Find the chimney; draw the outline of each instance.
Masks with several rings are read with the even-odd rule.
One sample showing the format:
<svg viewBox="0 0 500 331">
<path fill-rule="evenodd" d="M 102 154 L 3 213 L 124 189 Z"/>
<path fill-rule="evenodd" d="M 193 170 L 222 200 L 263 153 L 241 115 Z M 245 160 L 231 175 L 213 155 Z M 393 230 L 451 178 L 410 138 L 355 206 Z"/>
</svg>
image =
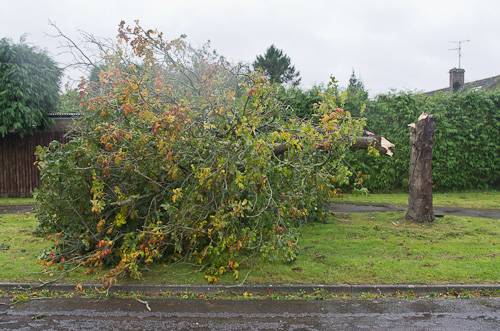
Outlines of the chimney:
<svg viewBox="0 0 500 331">
<path fill-rule="evenodd" d="M 454 68 L 449 71 L 450 75 L 450 82 L 449 91 L 454 93 L 460 90 L 464 85 L 464 74 L 465 70 L 460 68 Z"/>
</svg>

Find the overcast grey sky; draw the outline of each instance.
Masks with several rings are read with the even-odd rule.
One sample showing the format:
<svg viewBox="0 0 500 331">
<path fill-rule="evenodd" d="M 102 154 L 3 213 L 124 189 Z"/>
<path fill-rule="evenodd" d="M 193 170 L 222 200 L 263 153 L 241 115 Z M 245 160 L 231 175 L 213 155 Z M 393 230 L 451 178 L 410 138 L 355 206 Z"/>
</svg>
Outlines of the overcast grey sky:
<svg viewBox="0 0 500 331">
<path fill-rule="evenodd" d="M 500 36 L 500 0 L 350 0 L 301 0 L 251 0 L 247 1 L 227 0 L 142 0 L 88 0 L 84 1 L 40 0 L 0 0 L 0 37 L 11 37 L 16 43 L 24 33 L 29 34 L 27 41 L 50 52 L 57 61 L 65 62 L 65 58 L 58 54 L 57 41 L 46 35 L 57 33 L 48 23 L 50 19 L 66 34 L 76 39 L 79 29 L 100 37 L 115 38 L 119 21 L 124 20 L 132 26 L 134 19 L 139 19 L 143 27 L 161 30 L 170 40 L 186 33 L 188 42 L 198 46 L 210 40 L 213 48 L 230 60 L 251 62 L 272 44 L 285 51 L 301 74 L 303 87 L 307 88 L 316 83 L 326 83 L 331 75 L 335 76 L 341 86 L 347 86 L 352 70 L 361 78 L 371 95 L 388 92 L 392 89 L 426 91 L 448 87 L 448 70 L 458 66 L 458 52 L 449 50 L 458 46 L 450 41 L 471 40 L 462 47 L 461 67 L 465 69 L 466 82 L 499 75 Z"/>
</svg>

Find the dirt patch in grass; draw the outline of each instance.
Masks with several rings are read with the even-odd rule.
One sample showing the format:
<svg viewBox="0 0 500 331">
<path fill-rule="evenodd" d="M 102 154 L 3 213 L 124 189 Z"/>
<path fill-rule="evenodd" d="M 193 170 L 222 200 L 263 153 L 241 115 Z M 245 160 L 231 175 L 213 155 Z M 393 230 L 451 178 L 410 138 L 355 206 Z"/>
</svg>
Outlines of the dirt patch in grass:
<svg viewBox="0 0 500 331">
<path fill-rule="evenodd" d="M 0 205 L 0 214 L 19 214 L 32 213 L 35 206 L 34 204 L 23 204 L 21 205 Z"/>
</svg>

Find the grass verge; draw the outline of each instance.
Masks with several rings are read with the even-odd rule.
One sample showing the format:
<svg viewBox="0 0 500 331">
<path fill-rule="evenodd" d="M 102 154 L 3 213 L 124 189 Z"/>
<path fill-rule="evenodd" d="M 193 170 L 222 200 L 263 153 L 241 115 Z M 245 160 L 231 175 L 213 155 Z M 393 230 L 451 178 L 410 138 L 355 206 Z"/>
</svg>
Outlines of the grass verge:
<svg viewBox="0 0 500 331">
<path fill-rule="evenodd" d="M 218 283 L 235 285 L 245 279 L 247 284 L 493 284 L 499 282 L 500 222 L 488 219 L 448 216 L 436 220 L 435 224 L 417 224 L 404 221 L 404 212 L 390 212 L 388 213 L 342 214 L 331 215 L 326 224 L 307 224 L 301 229 L 300 251 L 295 262 L 291 264 L 276 261 L 265 264 L 256 264 L 251 272 L 244 268 L 240 269 L 240 278 L 237 282 L 229 275 L 224 275 Z M 59 276 L 58 272 L 44 270 L 42 265 L 36 263 L 37 257 L 42 250 L 51 246 L 51 240 L 34 236 L 37 222 L 33 215 L 0 215 L 0 282 L 28 282 L 51 281 Z M 169 266 L 157 264 L 144 271 L 141 281 L 122 279 L 121 284 L 193 284 L 206 284 L 203 271 L 192 265 Z M 99 273 L 87 275 L 82 268 L 63 278 L 63 283 L 98 282 Z"/>
<path fill-rule="evenodd" d="M 450 207 L 476 209 L 500 209 L 500 192 L 490 191 L 492 192 L 470 192 L 448 193 L 433 193 L 433 205 L 440 207 Z M 349 194 L 345 194 L 344 196 L 332 199 L 332 202 L 337 203 L 375 203 L 390 204 L 398 206 L 404 206 L 408 205 L 408 193 L 394 193 L 390 194 L 369 194 L 366 196 L 353 196 Z"/>
<path fill-rule="evenodd" d="M 0 206 L 3 205 L 18 205 L 29 204 L 33 204 L 35 203 L 35 199 L 33 198 L 0 198 Z"/>
<path fill-rule="evenodd" d="M 99 299 L 103 297 L 125 299 L 134 299 L 146 305 L 147 310 L 151 310 L 147 300 L 152 299 L 193 299 L 216 300 L 247 300 L 251 299 L 286 300 L 298 300 L 302 299 L 309 300 L 355 299 L 382 299 L 395 298 L 408 300 L 415 299 L 466 299 L 489 298 L 500 298 L 500 293 L 497 291 L 485 290 L 476 290 L 472 291 L 464 290 L 456 290 L 452 289 L 445 292 L 433 292 L 423 295 L 416 294 L 412 291 L 388 293 L 366 293 L 358 294 L 336 293 L 328 292 L 321 289 L 315 289 L 310 292 L 301 292 L 290 294 L 281 293 L 277 291 L 255 294 L 246 292 L 228 291 L 219 291 L 216 293 L 201 293 L 188 291 L 176 293 L 166 291 L 156 292 L 126 292 L 122 291 L 114 292 L 104 292 L 97 289 L 88 290 L 86 289 L 76 289 L 73 291 L 62 291 L 43 289 L 19 290 L 6 290 L 0 289 L 0 298 L 10 297 L 10 300 L 0 304 L 1 305 L 13 305 L 35 299 L 50 298 L 70 298 L 77 297 L 84 298 Z"/>
</svg>

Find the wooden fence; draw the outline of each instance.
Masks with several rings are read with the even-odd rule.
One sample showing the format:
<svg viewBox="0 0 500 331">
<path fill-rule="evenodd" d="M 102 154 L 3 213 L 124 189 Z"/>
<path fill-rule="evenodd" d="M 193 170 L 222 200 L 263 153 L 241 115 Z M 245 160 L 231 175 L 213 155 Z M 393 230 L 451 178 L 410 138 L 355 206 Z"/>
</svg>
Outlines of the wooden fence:
<svg viewBox="0 0 500 331">
<path fill-rule="evenodd" d="M 38 132 L 31 136 L 26 136 L 23 138 L 17 135 L 13 134 L 8 135 L 4 138 L 0 137 L 0 197 L 30 197 L 34 189 L 39 187 L 40 183 L 40 175 L 39 171 L 35 165 L 36 158 L 34 154 L 38 145 L 47 146 L 53 141 L 68 142 L 65 136 L 66 132 L 51 132 Z"/>
</svg>

